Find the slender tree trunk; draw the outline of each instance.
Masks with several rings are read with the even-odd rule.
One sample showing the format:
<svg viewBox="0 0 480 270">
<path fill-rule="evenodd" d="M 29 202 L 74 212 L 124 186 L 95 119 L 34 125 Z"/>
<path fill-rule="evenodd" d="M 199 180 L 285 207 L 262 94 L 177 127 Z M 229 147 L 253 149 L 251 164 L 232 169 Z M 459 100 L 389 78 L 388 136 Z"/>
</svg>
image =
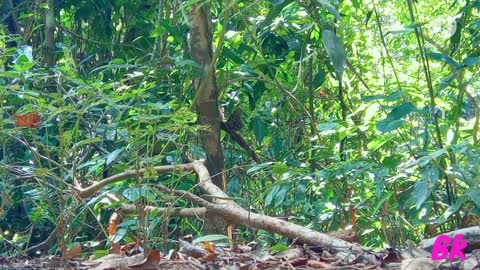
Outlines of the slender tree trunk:
<svg viewBox="0 0 480 270">
<path fill-rule="evenodd" d="M 199 124 L 207 128 L 199 132 L 203 146 L 207 156 L 207 166 L 213 181 L 218 187 L 223 188 L 224 183 L 223 180 L 224 157 L 220 140 L 220 116 L 218 104 L 218 90 L 215 77 L 215 69 L 211 66 L 213 54 L 212 45 L 212 26 L 210 11 L 210 7 L 206 4 L 201 5 L 195 4 L 190 8 L 189 18 L 191 26 L 190 33 L 190 48 L 192 57 L 200 66 L 195 70 L 194 79 L 194 83 L 196 91 L 196 97 L 194 101 L 197 109 Z"/>
<path fill-rule="evenodd" d="M 45 59 L 44 60 L 47 67 L 53 67 L 55 64 L 55 48 L 54 31 L 55 27 L 54 22 L 54 0 L 45 0 L 48 5 L 48 9 L 46 10 L 45 21 L 45 34 L 44 55 Z"/>
<path fill-rule="evenodd" d="M 215 78 L 215 68 L 212 63 L 213 56 L 212 43 L 212 23 L 211 19 L 210 8 L 208 4 L 193 4 L 190 8 L 189 14 L 190 28 L 190 49 L 192 57 L 200 66 L 194 70 L 194 83 L 196 94 L 194 101 L 197 111 L 199 124 L 207 128 L 200 131 L 200 138 L 207 157 L 207 167 L 212 179 L 213 183 L 225 191 L 226 189 L 226 179 L 224 173 L 224 156 L 220 140 L 220 115 L 218 103 L 218 90 Z M 206 215 L 205 220 L 205 224 L 204 229 L 205 233 L 221 233 L 225 227 L 225 223 L 222 217 Z"/>
</svg>

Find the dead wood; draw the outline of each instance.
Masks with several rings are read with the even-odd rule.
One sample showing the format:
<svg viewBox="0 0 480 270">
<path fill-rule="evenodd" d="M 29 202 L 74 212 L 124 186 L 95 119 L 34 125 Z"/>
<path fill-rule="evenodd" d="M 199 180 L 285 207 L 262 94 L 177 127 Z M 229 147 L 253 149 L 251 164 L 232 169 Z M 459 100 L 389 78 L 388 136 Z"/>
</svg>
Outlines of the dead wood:
<svg viewBox="0 0 480 270">
<path fill-rule="evenodd" d="M 200 212 L 204 217 L 210 214 L 223 217 L 230 224 L 238 224 L 259 229 L 263 229 L 275 233 L 294 239 L 310 245 L 320 246 L 337 251 L 344 251 L 350 249 L 360 250 L 361 246 L 313 230 L 287 221 L 261 214 L 247 211 L 238 205 L 233 200 L 211 181 L 210 175 L 203 161 L 195 161 L 192 163 L 180 165 L 164 166 L 153 167 L 157 173 L 169 172 L 178 169 L 186 171 L 195 171 L 199 177 L 198 187 L 211 197 L 211 202 L 205 200 L 187 191 L 172 190 L 160 184 L 155 185 L 161 192 L 172 193 L 197 203 L 204 208 L 177 209 L 175 208 L 156 208 L 147 206 L 146 211 L 171 211 L 171 214 L 180 214 L 183 216 L 193 216 L 198 217 Z M 129 170 L 102 180 L 86 188 L 77 190 L 80 197 L 85 198 L 93 195 L 106 185 L 138 175 L 143 175 L 147 169 L 141 169 L 139 170 Z M 134 210 L 133 206 L 124 206 L 123 210 L 128 212 Z"/>
</svg>

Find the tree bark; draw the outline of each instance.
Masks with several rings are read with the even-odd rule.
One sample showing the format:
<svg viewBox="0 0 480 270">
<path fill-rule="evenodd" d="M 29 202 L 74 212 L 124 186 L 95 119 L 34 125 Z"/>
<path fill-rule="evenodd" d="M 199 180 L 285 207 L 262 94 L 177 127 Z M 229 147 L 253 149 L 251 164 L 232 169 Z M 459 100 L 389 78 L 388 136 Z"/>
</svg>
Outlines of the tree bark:
<svg viewBox="0 0 480 270">
<path fill-rule="evenodd" d="M 210 12 L 210 8 L 208 4 L 193 4 L 190 8 L 189 14 L 190 26 L 190 39 L 189 43 L 192 59 L 200 65 L 194 69 L 194 84 L 196 92 L 196 96 L 194 100 L 198 115 L 198 122 L 207 128 L 200 131 L 200 136 L 203 147 L 207 157 L 207 167 L 214 183 L 221 188 L 225 188 L 223 172 L 224 166 L 224 156 L 220 140 L 220 115 L 218 103 L 218 89 L 216 84 L 215 69 L 212 65 L 213 54 L 212 45 L 212 24 Z"/>
<path fill-rule="evenodd" d="M 48 9 L 46 10 L 45 21 L 45 38 L 44 51 L 45 63 L 48 68 L 55 66 L 55 47 L 54 32 L 55 28 L 54 19 L 54 0 L 45 0 L 48 5 Z"/>
</svg>

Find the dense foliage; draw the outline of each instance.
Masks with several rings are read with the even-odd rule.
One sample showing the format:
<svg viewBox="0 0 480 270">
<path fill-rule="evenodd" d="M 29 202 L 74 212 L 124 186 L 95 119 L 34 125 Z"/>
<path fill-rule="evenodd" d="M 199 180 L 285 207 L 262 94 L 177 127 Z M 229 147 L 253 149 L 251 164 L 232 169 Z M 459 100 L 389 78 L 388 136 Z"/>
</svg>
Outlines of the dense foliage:
<svg viewBox="0 0 480 270">
<path fill-rule="evenodd" d="M 401 245 L 406 240 L 435 235 L 441 231 L 478 223 L 480 212 L 480 152 L 478 147 L 479 87 L 478 69 L 480 41 L 479 1 L 361 1 L 287 0 L 239 1 L 211 1 L 216 80 L 219 92 L 219 105 L 227 118 L 239 108 L 244 126 L 239 133 L 260 158 L 258 163 L 223 130 L 221 135 L 230 196 L 247 209 L 282 217 L 324 232 L 353 226 L 366 246 Z M 150 168 L 156 165 L 184 163 L 206 156 L 198 137 L 197 115 L 193 105 L 195 94 L 192 80 L 201 75 L 190 54 L 188 8 L 197 1 L 74 0 L 46 1 L 17 0 L 2 4 L 0 35 L 1 60 L 0 81 L 0 135 L 1 159 L 0 254 L 11 254 L 43 241 L 53 232 L 64 236 L 59 243 L 87 242 L 99 252 L 108 247 L 106 228 L 110 214 L 121 204 L 191 207 L 187 200 L 159 192 L 151 186 L 159 182 L 175 189 L 195 190 L 195 176 L 180 173 L 158 175 L 153 172 L 108 186 L 88 200 L 77 199 L 71 187 L 77 183 L 86 185 L 132 168 Z M 130 238 L 133 231 L 154 243 L 161 243 L 189 232 L 201 234 L 202 221 L 174 216 L 136 213 L 123 220 L 116 240 Z M 271 233 L 238 227 L 238 239 L 245 242 L 255 239 L 263 245 L 287 241 Z M 22 126 L 17 117 L 26 114 L 41 115 L 41 123 Z M 54 53 L 48 51 L 49 22 L 54 21 Z M 58 246 L 52 243 L 46 251 L 55 252 Z"/>
</svg>

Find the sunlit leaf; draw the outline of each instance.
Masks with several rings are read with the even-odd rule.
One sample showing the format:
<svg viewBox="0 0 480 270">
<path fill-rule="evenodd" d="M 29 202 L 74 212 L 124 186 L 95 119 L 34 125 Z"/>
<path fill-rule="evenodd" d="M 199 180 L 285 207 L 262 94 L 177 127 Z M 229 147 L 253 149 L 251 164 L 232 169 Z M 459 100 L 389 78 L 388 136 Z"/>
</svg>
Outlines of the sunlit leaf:
<svg viewBox="0 0 480 270">
<path fill-rule="evenodd" d="M 228 236 L 219 234 L 210 234 L 212 235 L 207 235 L 197 238 L 193 240 L 194 243 L 209 242 L 217 241 L 222 240 L 228 240 Z"/>
</svg>

